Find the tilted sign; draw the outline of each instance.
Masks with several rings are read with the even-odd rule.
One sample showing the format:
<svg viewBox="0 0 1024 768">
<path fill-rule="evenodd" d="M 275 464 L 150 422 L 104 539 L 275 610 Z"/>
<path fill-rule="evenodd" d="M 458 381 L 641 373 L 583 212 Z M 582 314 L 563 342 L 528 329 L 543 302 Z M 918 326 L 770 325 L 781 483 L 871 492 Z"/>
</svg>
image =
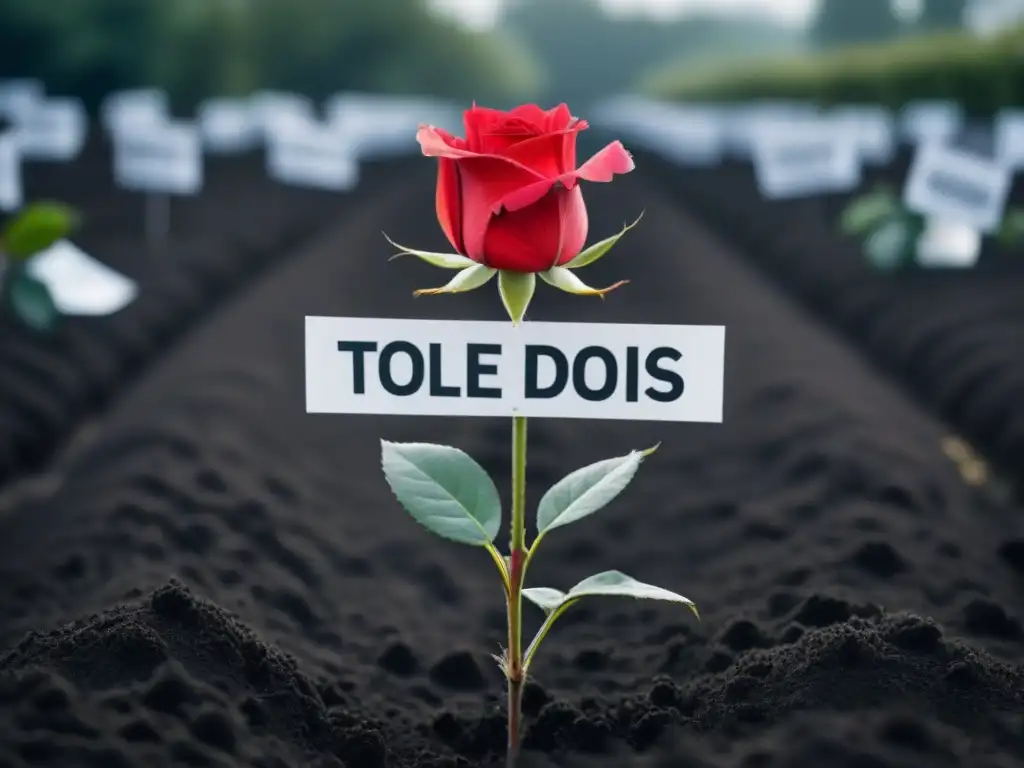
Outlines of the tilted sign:
<svg viewBox="0 0 1024 768">
<path fill-rule="evenodd" d="M 516 327 L 507 322 L 472 322 L 363 318 L 306 317 L 306 397 L 308 413 L 384 414 L 450 416 L 508 416 L 722 422 L 725 327 L 528 322 Z"/>
<path fill-rule="evenodd" d="M 921 147 L 916 154 L 910 169 L 904 190 L 904 199 L 908 208 L 920 214 L 971 226 L 984 233 L 992 233 L 1000 227 L 1003 216 L 1011 179 L 1010 171 L 1005 165 L 941 143 L 930 143 Z"/>
<path fill-rule="evenodd" d="M 61 314 L 83 316 L 105 316 L 121 310 L 137 297 L 138 289 L 135 282 L 87 254 L 70 241 L 62 240 L 35 256 L 27 263 L 26 268 L 32 276 L 46 284 L 56 307 Z"/>
</svg>

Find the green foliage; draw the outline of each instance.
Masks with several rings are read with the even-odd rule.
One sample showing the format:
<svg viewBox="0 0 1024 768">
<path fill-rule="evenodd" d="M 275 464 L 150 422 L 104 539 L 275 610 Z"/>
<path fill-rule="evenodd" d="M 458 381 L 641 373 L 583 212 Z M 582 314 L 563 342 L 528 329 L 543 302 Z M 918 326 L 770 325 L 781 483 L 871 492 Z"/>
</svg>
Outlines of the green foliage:
<svg viewBox="0 0 1024 768">
<path fill-rule="evenodd" d="M 417 521 L 437 535 L 459 543 L 481 546 L 490 546 L 498 533 L 501 520 L 501 505 L 498 491 L 484 469 L 463 451 L 452 447 L 425 443 L 394 443 L 382 440 L 382 466 L 388 483 L 399 502 Z"/>
<path fill-rule="evenodd" d="M 4 287 L 10 307 L 19 321 L 32 330 L 45 332 L 52 330 L 60 319 L 60 315 L 53 298 L 46 284 L 29 274 L 22 265 L 17 265 L 6 274 Z"/>
<path fill-rule="evenodd" d="M 970 114 L 989 115 L 1007 105 L 1024 105 L 1024 26 L 991 38 L 979 38 L 963 33 L 936 33 L 884 44 L 851 46 L 811 56 L 782 58 L 694 73 L 679 73 L 673 78 L 661 78 L 651 90 L 652 95 L 665 99 L 727 101 L 775 98 L 805 100 L 826 105 L 849 103 L 877 103 L 894 108 L 917 99 L 951 99 L 960 102 Z"/>
<path fill-rule="evenodd" d="M 80 95 L 93 110 L 107 93 L 124 88 L 154 85 L 168 89 L 176 112 L 189 111 L 204 97 L 245 93 L 256 88 L 291 89 L 319 99 L 340 90 L 377 90 L 400 93 L 427 93 L 443 97 L 497 101 L 529 98 L 540 84 L 540 72 L 523 49 L 505 37 L 471 32 L 429 12 L 423 0 L 380 0 L 371 3 L 346 0 L 57 0 L 5 0 L 0 3 L 0 77 L 39 77 L 52 92 Z"/>
<path fill-rule="evenodd" d="M 5 224 L 0 234 L 0 256 L 5 256 L 14 261 L 24 260 L 44 250 L 58 241 L 68 236 L 78 223 L 78 214 L 72 209 L 60 203 L 45 202 L 26 206 Z"/>
<path fill-rule="evenodd" d="M 891 0 L 858 0 L 854 3 L 847 0 L 821 0 L 811 31 L 815 42 L 819 47 L 826 48 L 852 43 L 875 42 L 890 39 L 899 35 L 902 26 L 893 11 Z"/>
<path fill-rule="evenodd" d="M 761 52 L 794 50 L 802 36 L 799 31 L 776 24 L 771 18 L 748 13 L 725 17 L 718 15 L 689 15 L 674 21 L 636 17 L 620 18 L 609 16 L 595 0 L 520 0 L 511 6 L 502 26 L 533 52 L 542 64 L 547 75 L 540 101 L 551 104 L 565 100 L 584 115 L 590 104 L 604 98 L 610 93 L 623 92 L 634 88 L 638 80 L 667 61 L 684 61 L 688 67 L 697 61 Z"/>
</svg>

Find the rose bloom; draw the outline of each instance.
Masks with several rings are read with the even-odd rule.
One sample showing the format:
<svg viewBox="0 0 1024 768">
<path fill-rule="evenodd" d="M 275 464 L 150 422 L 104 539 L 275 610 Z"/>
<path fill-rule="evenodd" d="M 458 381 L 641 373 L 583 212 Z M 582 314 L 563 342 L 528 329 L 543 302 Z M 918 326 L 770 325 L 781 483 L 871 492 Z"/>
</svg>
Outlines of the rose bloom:
<svg viewBox="0 0 1024 768">
<path fill-rule="evenodd" d="M 588 127 L 586 121 L 573 117 L 565 103 L 546 111 L 535 105 L 525 105 L 508 112 L 474 106 L 464 113 L 465 138 L 456 137 L 437 127 L 422 125 L 416 135 L 424 155 L 439 158 L 436 204 L 439 223 L 456 251 L 479 263 L 498 270 L 531 273 L 566 264 L 582 251 L 588 234 L 588 215 L 578 181 L 606 182 L 635 168 L 632 158 L 619 141 L 611 143 L 577 169 L 576 146 L 577 134 Z"/>
</svg>

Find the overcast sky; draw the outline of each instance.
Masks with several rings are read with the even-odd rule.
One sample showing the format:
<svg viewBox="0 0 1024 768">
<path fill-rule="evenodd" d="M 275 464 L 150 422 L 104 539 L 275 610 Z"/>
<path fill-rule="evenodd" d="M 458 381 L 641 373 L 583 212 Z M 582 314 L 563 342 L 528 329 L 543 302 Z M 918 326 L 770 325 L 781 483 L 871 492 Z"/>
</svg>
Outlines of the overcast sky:
<svg viewBox="0 0 1024 768">
<path fill-rule="evenodd" d="M 816 5 L 817 0 L 598 0 L 612 13 L 642 13 L 671 19 L 687 12 L 712 10 L 733 11 L 755 10 L 774 14 L 781 20 L 799 24 L 804 22 Z M 430 0 L 438 8 L 452 13 L 469 25 L 478 28 L 490 28 L 499 17 L 501 8 L 507 0 Z"/>
</svg>

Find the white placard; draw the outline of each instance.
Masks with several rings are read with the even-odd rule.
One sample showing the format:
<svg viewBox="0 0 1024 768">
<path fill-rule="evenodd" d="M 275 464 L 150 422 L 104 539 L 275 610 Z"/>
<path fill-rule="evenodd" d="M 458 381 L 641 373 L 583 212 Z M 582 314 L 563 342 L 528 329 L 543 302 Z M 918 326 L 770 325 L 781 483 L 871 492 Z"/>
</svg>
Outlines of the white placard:
<svg viewBox="0 0 1024 768">
<path fill-rule="evenodd" d="M 711 108 L 689 107 L 682 107 L 668 110 L 653 122 L 652 126 L 660 136 L 660 153 L 675 162 L 689 165 L 706 166 L 720 163 L 725 149 L 725 131 L 722 122 L 722 116 Z"/>
<path fill-rule="evenodd" d="M 105 98 L 101 106 L 101 121 L 106 130 L 114 135 L 144 129 L 149 126 L 161 124 L 169 120 L 169 99 L 166 92 L 156 89 L 135 89 L 113 93 Z"/>
<path fill-rule="evenodd" d="M 138 292 L 137 283 L 95 259 L 67 240 L 61 240 L 42 252 L 32 257 L 26 264 L 27 271 L 34 277 L 47 285 L 57 308 L 62 314 L 78 316 L 104 316 L 118 312 L 136 298 Z"/>
<path fill-rule="evenodd" d="M 355 93 L 340 93 L 330 98 L 325 105 L 326 119 L 343 138 L 357 158 L 373 158 L 415 153 L 420 151 L 415 139 L 418 126 L 423 123 L 457 131 L 461 122 L 457 111 L 437 101 L 416 97 L 400 97 Z"/>
<path fill-rule="evenodd" d="M 316 120 L 316 111 L 312 101 L 306 97 L 299 94 L 274 91 L 258 91 L 249 98 L 251 112 L 258 130 L 267 139 L 297 122 L 311 122 Z"/>
<path fill-rule="evenodd" d="M 0 211 L 9 212 L 21 208 L 23 204 L 23 190 L 20 155 L 16 136 L 13 131 L 0 132 Z"/>
<path fill-rule="evenodd" d="M 895 119 L 891 113 L 883 107 L 874 105 L 849 105 L 832 109 L 826 118 L 841 131 L 847 133 L 857 148 L 863 162 L 878 165 L 885 165 L 891 161 L 896 151 Z"/>
<path fill-rule="evenodd" d="M 193 125 L 175 122 L 167 122 L 148 126 L 143 130 L 127 131 L 116 136 L 114 147 L 114 173 L 116 182 L 124 188 L 135 191 L 183 195 L 197 194 L 201 189 L 203 181 L 201 143 L 198 132 Z"/>
<path fill-rule="evenodd" d="M 75 159 L 83 149 L 87 137 L 88 119 L 84 106 L 79 99 L 62 97 L 37 101 L 16 119 L 15 123 L 19 145 L 23 158 L 37 160 L 69 161 Z"/>
<path fill-rule="evenodd" d="M 846 134 L 828 123 L 799 121 L 788 126 L 783 123 L 777 123 L 759 130 L 753 140 L 753 158 L 757 182 L 761 194 L 770 199 L 787 199 L 812 195 L 848 191 L 857 187 L 861 183 L 862 167 L 858 145 Z"/>
<path fill-rule="evenodd" d="M 754 145 L 758 136 L 764 132 L 773 130 L 773 126 L 787 126 L 799 123 L 816 124 L 820 119 L 820 110 L 815 106 L 807 103 L 764 100 L 743 104 L 735 104 L 723 109 L 726 149 L 734 156 L 744 159 L 751 159 Z"/>
<path fill-rule="evenodd" d="M 45 99 L 45 85 L 37 79 L 22 79 L 0 80 L 0 117 L 16 120 L 39 101 Z"/>
<path fill-rule="evenodd" d="M 982 244 L 981 232 L 968 225 L 936 219 L 929 219 L 922 234 L 918 240 L 916 248 L 916 262 L 923 267 L 954 268 L 969 268 L 975 265 L 980 255 Z"/>
<path fill-rule="evenodd" d="M 994 128 L 995 155 L 1000 161 L 1014 169 L 1024 168 L 1024 109 L 1005 109 L 1000 111 L 996 117 Z"/>
<path fill-rule="evenodd" d="M 1006 165 L 939 143 L 929 143 L 918 149 L 910 169 L 904 190 L 904 200 L 908 208 L 920 214 L 970 226 L 985 233 L 992 233 L 1000 227 L 1012 176 Z"/>
<path fill-rule="evenodd" d="M 964 120 L 963 110 L 958 103 L 947 101 L 920 101 L 907 104 L 900 112 L 900 124 L 903 135 L 910 143 L 921 145 L 936 142 L 945 142 L 953 138 L 961 130 Z"/>
<path fill-rule="evenodd" d="M 254 148 L 259 140 L 260 132 L 251 104 L 247 99 L 210 99 L 200 106 L 197 116 L 197 123 L 205 149 L 210 152 L 223 154 L 249 151 Z"/>
<path fill-rule="evenodd" d="M 267 170 L 272 179 L 285 184 L 312 187 L 335 191 L 349 191 L 359 183 L 359 165 L 352 151 L 338 131 L 333 126 L 298 120 L 280 128 L 267 139 Z"/>
<path fill-rule="evenodd" d="M 666 421 L 721 422 L 723 417 L 725 327 L 719 326 L 685 326 L 527 322 L 515 328 L 510 322 L 470 322 L 409 319 L 306 317 L 306 413 L 333 413 L 456 416 L 511 416 Z"/>
</svg>

